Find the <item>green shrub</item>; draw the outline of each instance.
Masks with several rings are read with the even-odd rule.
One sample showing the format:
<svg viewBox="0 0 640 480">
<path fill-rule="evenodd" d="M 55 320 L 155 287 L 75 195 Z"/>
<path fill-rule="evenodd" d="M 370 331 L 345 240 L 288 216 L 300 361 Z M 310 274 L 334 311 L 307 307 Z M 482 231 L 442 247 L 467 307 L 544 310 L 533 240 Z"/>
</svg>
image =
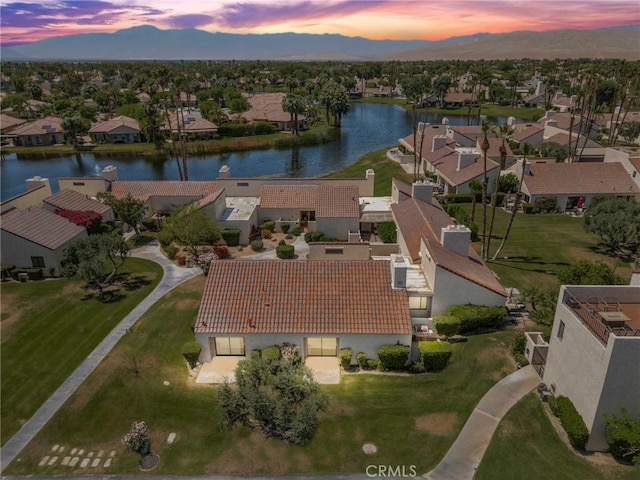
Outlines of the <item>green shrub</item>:
<svg viewBox="0 0 640 480">
<path fill-rule="evenodd" d="M 305 241 L 308 243 L 324 241 L 327 241 L 322 239 L 324 238 L 322 237 L 326 238 L 323 232 L 318 231 L 314 231 L 312 232 L 307 232 L 305 235 Z"/>
<path fill-rule="evenodd" d="M 290 224 L 281 224 L 280 227 L 282 231 L 283 234 L 287 234 L 290 228 Z"/>
<path fill-rule="evenodd" d="M 4 266 L 0 266 L 0 271 L 1 279 L 4 280 L 11 278 L 11 272 L 17 267 L 10 265 L 2 265 Z"/>
<path fill-rule="evenodd" d="M 301 232 L 300 231 L 300 227 L 297 226 L 292 229 L 291 234 L 295 236 L 299 236 Z"/>
<path fill-rule="evenodd" d="M 419 342 L 418 346 L 421 354 L 421 359 L 426 371 L 431 372 L 440 371 L 446 367 L 452 354 L 452 346 L 447 342 L 428 341 L 424 342 Z"/>
<path fill-rule="evenodd" d="M 366 354 L 363 352 L 359 352 L 356 356 L 356 360 L 359 367 L 362 370 L 366 368 L 367 362 Z"/>
<path fill-rule="evenodd" d="M 258 252 L 258 251 L 262 251 L 264 247 L 263 244 L 264 243 L 260 240 L 253 240 L 252 242 L 251 240 L 250 246 L 252 250 Z"/>
<path fill-rule="evenodd" d="M 265 220 L 263 224 L 259 226 L 259 229 L 262 230 L 266 229 L 273 233 L 275 232 L 275 225 L 276 227 L 275 221 L 269 220 Z"/>
<path fill-rule="evenodd" d="M 170 244 L 165 247 L 163 247 L 163 249 L 167 256 L 170 260 L 174 260 L 176 257 L 179 250 L 175 245 Z"/>
<path fill-rule="evenodd" d="M 146 217 L 141 220 L 141 225 L 149 231 L 153 231 L 154 232 L 158 230 L 156 221 L 152 218 L 148 217 Z"/>
<path fill-rule="evenodd" d="M 273 234 L 271 230 L 267 228 L 262 228 L 260 231 L 261 237 L 264 239 L 271 239 Z"/>
<path fill-rule="evenodd" d="M 286 244 L 285 240 L 280 240 L 278 243 L 279 246 L 286 245 Z"/>
<path fill-rule="evenodd" d="M 341 348 L 339 354 L 340 364 L 345 371 L 350 369 L 351 365 L 352 353 L 353 353 L 351 348 Z"/>
<path fill-rule="evenodd" d="M 397 239 L 397 230 L 395 222 L 390 221 L 388 222 L 384 222 L 377 224 L 377 234 L 384 243 L 396 243 Z"/>
<path fill-rule="evenodd" d="M 369 370 L 377 370 L 379 366 L 381 363 L 373 359 L 367 359 L 366 362 L 366 368 Z"/>
<path fill-rule="evenodd" d="M 506 320 L 506 310 L 501 307 L 491 307 L 471 305 L 458 305 L 450 307 L 448 310 L 449 316 L 454 316 L 460 319 L 460 334 L 464 334 L 483 329 L 498 329 L 503 327 Z"/>
<path fill-rule="evenodd" d="M 290 259 L 294 258 L 295 254 L 294 247 L 293 245 L 288 245 L 284 244 L 286 245 L 278 245 L 276 248 L 276 254 L 278 258 L 283 259 Z"/>
<path fill-rule="evenodd" d="M 388 345 L 380 347 L 377 352 L 381 364 L 384 370 L 391 370 L 400 371 L 405 369 L 409 357 L 410 347 L 408 346 L 396 344 L 397 345 Z"/>
<path fill-rule="evenodd" d="M 240 237 L 241 231 L 238 229 L 224 229 L 221 233 L 222 238 L 227 246 L 235 246 L 239 245 L 240 241 Z"/>
<path fill-rule="evenodd" d="M 281 351 L 279 346 L 275 345 L 274 346 L 263 349 L 261 353 L 262 358 L 266 363 L 270 363 L 279 360 L 281 357 Z"/>
<path fill-rule="evenodd" d="M 514 333 L 511 343 L 511 351 L 514 355 L 518 353 L 523 354 L 525 350 L 526 346 L 526 337 L 524 332 L 520 331 Z"/>
<path fill-rule="evenodd" d="M 434 318 L 434 325 L 439 335 L 451 336 L 459 334 L 461 324 L 460 319 L 454 316 L 440 316 Z"/>
<path fill-rule="evenodd" d="M 604 415 L 606 438 L 612 454 L 617 458 L 621 460 L 630 461 L 636 464 L 640 464 L 640 414 L 634 419 L 623 407 L 620 416 L 612 415 Z"/>
<path fill-rule="evenodd" d="M 159 242 L 161 247 L 164 248 L 171 244 L 173 241 L 173 236 L 169 233 L 165 231 L 161 231 L 157 236 L 158 242 Z"/>
<path fill-rule="evenodd" d="M 519 364 L 521 368 L 522 367 L 529 365 L 529 362 L 525 355 L 521 353 L 514 353 L 514 358 L 517 364 Z"/>
<path fill-rule="evenodd" d="M 189 364 L 192 369 L 196 367 L 201 350 L 200 344 L 195 341 L 191 341 L 184 344 L 182 348 L 182 353 L 184 357 Z"/>
<path fill-rule="evenodd" d="M 569 438 L 571 445 L 577 449 L 584 449 L 588 440 L 589 432 L 584 421 L 569 398 L 562 396 L 558 396 L 551 407 L 554 414 L 560 419 L 561 423 Z"/>
<path fill-rule="evenodd" d="M 425 373 L 426 369 L 423 362 L 422 361 L 418 361 L 411 364 L 408 370 L 410 372 L 408 373 L 416 374 Z"/>
<path fill-rule="evenodd" d="M 261 351 L 257 349 L 254 349 L 250 351 L 250 358 L 253 359 L 259 359 L 261 356 Z"/>
<path fill-rule="evenodd" d="M 553 196 L 549 196 L 547 197 L 542 197 L 535 200 L 535 211 L 542 213 L 552 213 L 557 211 L 557 197 Z"/>
<path fill-rule="evenodd" d="M 15 280 L 19 280 L 19 274 L 24 273 L 28 275 L 29 280 L 43 280 L 43 272 L 41 268 L 14 268 L 10 273 Z"/>
<path fill-rule="evenodd" d="M 122 228 L 120 227 L 116 227 L 111 231 L 111 235 L 114 236 L 122 236 Z"/>
<path fill-rule="evenodd" d="M 535 209 L 535 207 L 533 204 L 529 203 L 524 203 L 522 204 L 523 212 L 526 214 L 533 214 Z"/>
</svg>

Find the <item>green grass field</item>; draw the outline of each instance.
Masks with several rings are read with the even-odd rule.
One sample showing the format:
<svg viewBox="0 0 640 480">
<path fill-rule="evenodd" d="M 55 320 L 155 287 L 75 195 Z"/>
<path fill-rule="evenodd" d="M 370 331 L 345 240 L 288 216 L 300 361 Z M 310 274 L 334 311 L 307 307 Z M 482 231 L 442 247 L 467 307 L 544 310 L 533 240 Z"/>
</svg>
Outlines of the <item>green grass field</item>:
<svg viewBox="0 0 640 480">
<path fill-rule="evenodd" d="M 618 464 L 609 457 L 605 457 L 606 462 L 594 463 L 585 456 L 576 452 L 560 440 L 543 409 L 543 405 L 535 394 L 530 394 L 513 407 L 500 423 L 477 471 L 475 480 L 497 480 L 525 478 L 530 479 L 565 480 L 630 480 L 640 478 L 640 466 L 631 466 Z"/>
<path fill-rule="evenodd" d="M 117 293 L 125 295 L 116 302 L 104 303 L 94 297 L 85 299 L 87 292 L 79 280 L 60 279 L 23 283 L 14 282 L 2 284 L 1 398 L 2 444 L 6 442 L 104 338 L 158 283 L 163 273 L 160 265 L 141 259 L 128 258 L 122 271 L 127 274 L 128 284 L 123 285 Z"/>
<path fill-rule="evenodd" d="M 515 368 L 507 350 L 512 332 L 507 331 L 470 337 L 468 342 L 456 344 L 450 365 L 442 373 L 417 375 L 344 374 L 341 384 L 324 386 L 330 397 L 330 406 L 321 415 L 320 426 L 313 441 L 305 446 L 290 445 L 244 428 L 227 432 L 220 428 L 216 411 L 216 386 L 195 384 L 189 376 L 179 347 L 193 338 L 192 327 L 200 301 L 205 278 L 199 277 L 173 290 L 147 312 L 52 420 L 7 469 L 5 473 L 18 474 L 63 475 L 80 474 L 81 470 L 59 465 L 39 467 L 38 463 L 54 444 L 91 451 L 115 449 L 118 453 L 109 469 L 93 468 L 91 474 L 137 474 L 138 456 L 125 451 L 119 440 L 133 421 L 146 420 L 150 426 L 153 451 L 162 457 L 154 475 L 259 474 L 280 475 L 299 472 L 319 473 L 340 472 L 363 473 L 373 459 L 362 452 L 363 442 L 374 442 L 379 448 L 374 459 L 376 463 L 416 465 L 420 475 L 433 468 L 445 454 L 481 396 L 495 383 Z M 170 432 L 177 432 L 176 442 L 169 446 L 165 440 Z M 133 358 L 139 367 L 139 375 L 134 374 Z"/>
</svg>

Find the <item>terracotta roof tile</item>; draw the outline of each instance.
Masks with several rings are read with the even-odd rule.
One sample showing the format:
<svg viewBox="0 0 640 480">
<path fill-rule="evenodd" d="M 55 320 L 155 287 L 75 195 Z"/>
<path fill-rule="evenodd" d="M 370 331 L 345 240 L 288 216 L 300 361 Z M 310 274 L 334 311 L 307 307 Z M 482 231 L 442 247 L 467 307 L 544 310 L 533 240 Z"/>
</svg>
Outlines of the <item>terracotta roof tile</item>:
<svg viewBox="0 0 640 480">
<path fill-rule="evenodd" d="M 0 220 L 0 227 L 1 229 L 52 250 L 57 249 L 78 235 L 85 231 L 85 229 L 68 221 L 62 217 L 42 208 L 36 207 L 32 207 L 22 210 L 12 210 L 11 212 L 4 214 Z"/>
<path fill-rule="evenodd" d="M 130 194 L 135 198 L 145 201 L 154 196 L 169 196 L 204 197 L 216 191 L 216 182 L 210 181 L 116 181 L 111 183 L 111 193 L 117 198 L 123 198 Z"/>
<path fill-rule="evenodd" d="M 139 123 L 134 119 L 127 116 L 121 115 L 112 118 L 104 122 L 99 123 L 92 127 L 89 131 L 89 133 L 108 133 L 120 127 L 124 126 L 130 128 L 139 132 L 140 128 Z"/>
<path fill-rule="evenodd" d="M 599 194 L 639 194 L 640 190 L 620 163 L 616 162 L 599 163 L 595 162 L 581 163 L 532 163 L 530 167 L 531 175 L 524 176 L 524 182 L 529 193 L 533 195 L 556 195 L 563 194 L 570 195 Z"/>
<path fill-rule="evenodd" d="M 93 211 L 101 215 L 105 214 L 111 210 L 111 207 L 103 203 L 71 189 L 65 189 L 45 199 L 44 203 L 56 208 L 64 210 L 79 211 Z"/>
<path fill-rule="evenodd" d="M 392 290 L 390 266 L 387 261 L 291 261 L 267 260 L 259 261 L 214 261 L 210 269 L 195 327 L 195 333 L 214 333 L 237 334 L 265 333 L 352 334 L 411 334 L 411 325 L 407 293 L 405 289 Z"/>
<path fill-rule="evenodd" d="M 40 135 L 58 133 L 63 133 L 64 131 L 62 127 L 62 121 L 61 117 L 50 116 L 29 122 L 23 124 L 15 127 L 11 132 L 12 135 Z"/>
<path fill-rule="evenodd" d="M 260 203 L 260 208 L 315 210 L 317 218 L 359 217 L 359 190 L 357 186 L 297 185 L 262 185 Z"/>
</svg>

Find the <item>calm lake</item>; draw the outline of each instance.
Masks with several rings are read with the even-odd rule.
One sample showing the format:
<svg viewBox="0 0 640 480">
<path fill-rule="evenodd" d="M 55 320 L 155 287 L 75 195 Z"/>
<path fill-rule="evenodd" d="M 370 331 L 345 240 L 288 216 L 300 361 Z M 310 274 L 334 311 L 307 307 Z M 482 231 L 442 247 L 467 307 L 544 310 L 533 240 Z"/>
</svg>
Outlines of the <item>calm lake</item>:
<svg viewBox="0 0 640 480">
<path fill-rule="evenodd" d="M 219 154 L 189 156 L 188 171 L 190 180 L 215 180 L 221 165 L 230 166 L 232 177 L 280 176 L 299 177 L 311 177 L 326 174 L 355 162 L 359 157 L 368 152 L 397 144 L 398 139 L 411 133 L 412 117 L 411 113 L 396 105 L 365 103 L 353 103 L 348 115 L 344 116 L 339 139 L 323 145 Z M 53 192 L 58 190 L 57 177 L 98 175 L 105 166 L 114 164 L 118 169 L 119 178 L 123 180 L 179 180 L 174 158 L 149 158 L 136 154 L 98 155 L 91 153 L 82 153 L 77 155 L 55 156 L 28 156 L 7 154 L 1 166 L 1 199 L 5 200 L 25 191 L 25 180 L 36 175 L 50 179 Z M 451 125 L 466 125 L 466 117 L 447 116 Z M 440 123 L 444 116 L 432 114 L 427 116 L 427 123 Z M 497 123 L 505 123 L 507 119 L 497 118 Z M 425 121 L 421 114 L 420 121 Z"/>
</svg>

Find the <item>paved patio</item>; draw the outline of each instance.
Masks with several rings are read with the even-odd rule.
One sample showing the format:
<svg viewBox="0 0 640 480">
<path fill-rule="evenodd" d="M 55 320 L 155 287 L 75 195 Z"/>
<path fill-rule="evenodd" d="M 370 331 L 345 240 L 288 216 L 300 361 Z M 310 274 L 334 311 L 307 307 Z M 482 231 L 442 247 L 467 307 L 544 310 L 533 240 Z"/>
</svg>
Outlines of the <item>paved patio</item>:
<svg viewBox="0 0 640 480">
<path fill-rule="evenodd" d="M 340 384 L 340 368 L 339 359 L 336 357 L 307 357 L 305 363 L 312 371 L 316 381 L 321 384 Z"/>
<path fill-rule="evenodd" d="M 196 379 L 196 383 L 201 384 L 216 384 L 229 382 L 230 383 L 235 382 L 235 369 L 240 361 L 247 358 L 243 356 L 214 356 L 211 361 L 203 364 Z"/>
</svg>

